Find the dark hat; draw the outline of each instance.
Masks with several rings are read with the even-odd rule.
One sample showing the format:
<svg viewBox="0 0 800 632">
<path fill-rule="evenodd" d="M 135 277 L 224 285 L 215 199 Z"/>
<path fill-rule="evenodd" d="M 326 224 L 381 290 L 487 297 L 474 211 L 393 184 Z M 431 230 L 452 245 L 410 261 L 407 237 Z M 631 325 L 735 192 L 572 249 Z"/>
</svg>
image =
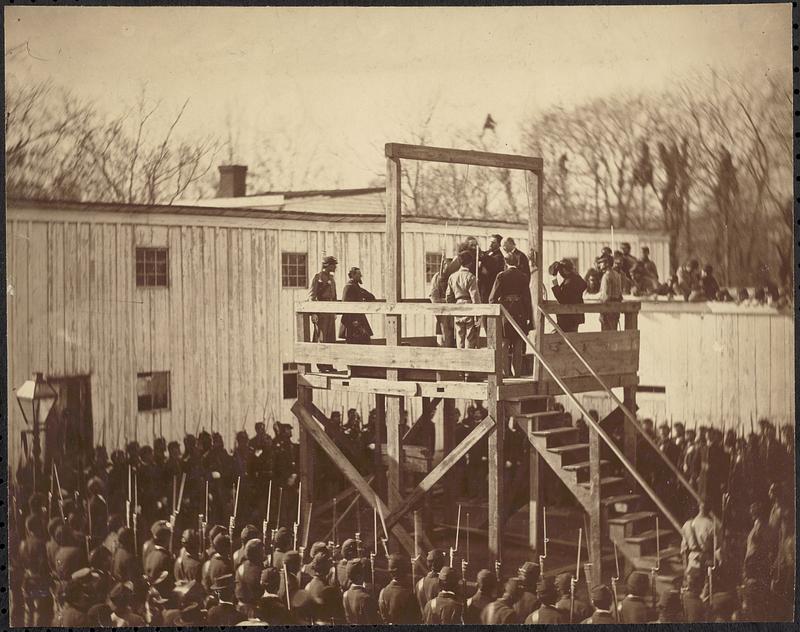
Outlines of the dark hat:
<svg viewBox="0 0 800 632">
<path fill-rule="evenodd" d="M 251 538 L 245 543 L 244 555 L 247 560 L 254 563 L 260 560 L 263 560 L 264 552 L 264 546 L 262 541 L 258 538 Z"/>
<path fill-rule="evenodd" d="M 620 246 L 622 247 L 626 247 L 630 248 L 631 246 L 629 242 L 621 242 Z"/>
<path fill-rule="evenodd" d="M 605 255 L 606 254 L 611 255 L 612 251 L 612 249 L 608 246 L 606 246 L 601 249 L 601 255 Z"/>
<path fill-rule="evenodd" d="M 169 541 L 170 536 L 172 532 L 168 523 L 164 525 L 160 525 L 156 528 L 154 524 L 153 535 L 153 539 L 157 542 L 165 541 Z"/>
<path fill-rule="evenodd" d="M 571 582 L 573 575 L 569 572 L 564 572 L 557 575 L 555 579 L 555 585 L 560 594 L 565 594 L 569 592 L 571 588 Z"/>
<path fill-rule="evenodd" d="M 446 552 L 441 549 L 434 548 L 429 551 L 427 555 L 427 560 L 429 564 L 439 559 L 443 560 L 446 556 Z"/>
<path fill-rule="evenodd" d="M 633 571 L 629 577 L 627 582 L 629 591 L 632 594 L 636 596 L 643 597 L 647 595 L 650 588 L 650 583 L 648 575 L 639 571 Z"/>
<path fill-rule="evenodd" d="M 456 574 L 454 569 L 448 566 L 443 566 L 439 572 L 438 577 L 440 584 L 445 586 L 449 586 L 456 581 Z"/>
<path fill-rule="evenodd" d="M 331 265 L 338 264 L 337 260 L 334 256 L 330 256 L 330 255 L 323 258 L 322 263 L 323 266 L 327 265 Z"/>
<path fill-rule="evenodd" d="M 191 581 L 176 584 L 173 590 L 172 595 L 180 607 L 183 607 L 189 604 L 199 602 L 205 596 L 205 592 L 201 583 L 192 579 Z"/>
<path fill-rule="evenodd" d="M 365 569 L 364 561 L 359 558 L 348 560 L 346 567 L 347 576 L 351 578 L 354 577 L 358 578 L 363 576 Z"/>
<path fill-rule="evenodd" d="M 490 237 L 499 241 L 502 241 L 502 236 L 498 234 L 491 234 Z"/>
<path fill-rule="evenodd" d="M 494 587 L 497 583 L 496 579 L 496 575 L 487 569 L 483 569 L 478 572 L 476 579 L 476 582 L 479 588 L 484 589 L 489 589 Z"/>
<path fill-rule="evenodd" d="M 286 552 L 284 556 L 284 562 L 289 568 L 295 565 L 299 568 L 301 561 L 300 554 L 296 551 L 292 550 Z"/>
<path fill-rule="evenodd" d="M 326 543 L 324 542 L 318 541 L 313 543 L 310 551 L 310 555 L 312 559 L 319 553 L 322 553 L 326 555 L 330 556 L 330 552 Z"/>
<path fill-rule="evenodd" d="M 175 625 L 181 627 L 188 627 L 201 624 L 203 621 L 203 614 L 199 604 L 193 603 L 184 607 L 175 621 Z"/>
<path fill-rule="evenodd" d="M 189 548 L 195 548 L 197 544 L 197 539 L 198 537 L 196 531 L 192 529 L 185 529 L 182 534 L 181 539 L 182 543 Z"/>
<path fill-rule="evenodd" d="M 341 547 L 341 553 L 343 557 L 348 558 L 353 555 L 357 554 L 357 541 L 352 538 L 345 540 Z"/>
<path fill-rule="evenodd" d="M 539 565 L 533 562 L 527 561 L 519 568 L 518 573 L 520 578 L 527 580 L 534 579 L 534 580 L 538 579 L 540 572 Z"/>
<path fill-rule="evenodd" d="M 106 487 L 100 478 L 95 476 L 90 479 L 87 484 L 87 490 L 94 494 L 102 493 Z"/>
<path fill-rule="evenodd" d="M 550 576 L 542 576 L 537 586 L 537 596 L 543 603 L 551 605 L 558 599 L 558 592 L 555 585 L 554 579 Z"/>
<path fill-rule="evenodd" d="M 234 574 L 226 574 L 226 575 L 218 576 L 210 587 L 210 590 L 215 591 L 220 591 L 229 589 L 234 587 Z"/>
<path fill-rule="evenodd" d="M 261 532 L 253 525 L 248 524 L 242 529 L 241 534 L 241 542 L 246 543 L 252 539 L 257 538 L 261 535 Z"/>
<path fill-rule="evenodd" d="M 312 560 L 310 565 L 311 569 L 316 575 L 323 576 L 329 572 L 332 564 L 330 557 L 325 554 L 320 552 L 315 555 Z"/>
<path fill-rule="evenodd" d="M 509 594 L 513 594 L 517 593 L 523 589 L 523 584 L 521 578 L 516 577 L 512 577 L 507 580 L 505 586 L 505 592 Z"/>
<path fill-rule="evenodd" d="M 352 279 L 356 271 L 360 271 L 360 268 L 356 266 L 353 267 L 352 266 L 348 272 L 348 277 Z"/>
<path fill-rule="evenodd" d="M 389 556 L 388 563 L 388 571 L 391 572 L 404 572 L 408 571 L 409 565 L 406 557 L 401 555 L 397 553 L 394 553 Z"/>
<path fill-rule="evenodd" d="M 129 583 L 117 583 L 112 589 L 109 594 L 109 599 L 115 608 L 123 608 L 129 606 L 133 593 L 132 588 Z"/>
<path fill-rule="evenodd" d="M 230 554 L 231 548 L 231 540 L 227 535 L 223 534 L 219 534 L 213 539 L 212 543 L 214 550 L 221 555 L 225 555 Z"/>
<path fill-rule="evenodd" d="M 165 527 L 169 530 L 169 523 L 164 520 L 157 520 L 152 524 L 151 529 L 151 534 L 154 539 L 157 538 L 157 535 L 160 530 Z"/>
<path fill-rule="evenodd" d="M 276 568 L 269 566 L 264 569 L 261 574 L 260 583 L 262 586 L 269 587 L 276 587 L 280 585 L 281 572 Z"/>
<path fill-rule="evenodd" d="M 658 608 L 667 612 L 671 612 L 680 611 L 682 608 L 680 593 L 674 590 L 666 590 L 661 593 L 659 600 Z"/>
<path fill-rule="evenodd" d="M 210 528 L 208 536 L 210 541 L 213 543 L 213 541 L 217 535 L 222 534 L 227 534 L 227 528 L 221 525 L 215 525 Z"/>
<path fill-rule="evenodd" d="M 613 260 L 610 254 L 603 254 L 594 261 L 599 265 L 607 263 L 612 263 Z"/>
<path fill-rule="evenodd" d="M 556 276 L 558 272 L 560 265 L 560 261 L 556 261 L 552 263 L 551 263 L 548 268 L 548 274 L 551 276 Z"/>
<path fill-rule="evenodd" d="M 592 603 L 597 607 L 605 610 L 612 602 L 612 594 L 610 589 L 604 584 L 593 586 L 590 594 Z"/>
<path fill-rule="evenodd" d="M 79 581 L 75 580 L 73 575 L 73 580 L 67 582 L 64 588 L 63 597 L 64 601 L 74 606 L 82 609 L 85 599 L 84 587 Z"/>
</svg>

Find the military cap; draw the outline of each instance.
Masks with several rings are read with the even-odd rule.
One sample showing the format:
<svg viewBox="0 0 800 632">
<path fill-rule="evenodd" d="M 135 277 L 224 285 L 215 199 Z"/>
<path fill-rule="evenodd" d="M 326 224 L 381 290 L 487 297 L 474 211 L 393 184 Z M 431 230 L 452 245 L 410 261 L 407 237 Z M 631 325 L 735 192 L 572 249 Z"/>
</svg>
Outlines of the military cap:
<svg viewBox="0 0 800 632">
<path fill-rule="evenodd" d="M 174 624 L 179 627 L 188 627 L 202 623 L 203 619 L 202 611 L 199 604 L 195 603 L 186 605 L 181 611 Z"/>
<path fill-rule="evenodd" d="M 603 254 L 595 260 L 596 264 L 611 263 L 612 259 L 611 255 Z"/>
<path fill-rule="evenodd" d="M 310 551 L 310 555 L 312 559 L 319 553 L 322 553 L 326 555 L 330 556 L 330 552 L 326 543 L 324 542 L 318 541 L 313 543 Z"/>
<path fill-rule="evenodd" d="M 190 548 L 196 546 L 198 537 L 196 532 L 192 529 L 185 529 L 182 534 L 181 538 L 181 542 L 185 545 Z"/>
<path fill-rule="evenodd" d="M 357 553 L 357 541 L 354 539 L 347 539 L 341 546 L 341 552 L 342 556 L 346 558 Z"/>
<path fill-rule="evenodd" d="M 454 569 L 448 566 L 445 566 L 439 571 L 438 578 L 441 583 L 446 585 L 453 581 L 455 581 L 456 577 Z"/>
<path fill-rule="evenodd" d="M 633 571 L 628 579 L 628 588 L 630 593 L 636 596 L 643 597 L 647 595 L 650 587 L 650 583 L 648 575 L 639 571 Z"/>
<path fill-rule="evenodd" d="M 265 587 L 278 587 L 280 582 L 281 572 L 276 568 L 269 566 L 262 571 L 260 580 L 260 584 Z"/>
<path fill-rule="evenodd" d="M 564 572 L 557 575 L 555 579 L 555 585 L 557 589 L 561 594 L 565 594 L 570 591 L 571 587 L 571 582 L 573 575 L 569 572 Z"/>
<path fill-rule="evenodd" d="M 631 246 L 632 245 L 628 242 L 621 242 L 621 247 L 626 247 L 630 248 Z"/>
<path fill-rule="evenodd" d="M 169 523 L 164 520 L 157 520 L 152 524 L 151 529 L 151 534 L 153 538 L 157 538 L 157 534 L 163 527 L 167 527 L 169 530 Z"/>
<path fill-rule="evenodd" d="M 364 569 L 364 562 L 361 558 L 356 558 L 348 561 L 346 566 L 347 572 L 348 577 L 359 576 L 363 577 Z"/>
<path fill-rule="evenodd" d="M 590 593 L 591 600 L 594 605 L 603 609 L 607 609 L 607 606 L 612 603 L 612 594 L 610 589 L 604 583 L 593 587 Z"/>
<path fill-rule="evenodd" d="M 241 534 L 241 542 L 245 543 L 252 539 L 260 536 L 261 532 L 253 525 L 248 524 L 242 529 Z"/>
<path fill-rule="evenodd" d="M 680 611 L 682 608 L 680 593 L 674 590 L 664 590 L 660 596 L 658 606 L 659 610 L 670 612 Z"/>
<path fill-rule="evenodd" d="M 100 478 L 95 476 L 88 481 L 87 486 L 88 491 L 94 494 L 100 493 L 104 491 L 105 487 L 104 483 Z"/>
<path fill-rule="evenodd" d="M 498 234 L 494 234 L 490 235 L 491 238 L 496 240 L 498 241 L 502 241 L 502 236 Z"/>
<path fill-rule="evenodd" d="M 476 578 L 476 582 L 479 588 L 484 589 L 493 588 L 496 584 L 496 578 L 495 574 L 490 571 L 486 569 L 481 569 L 478 573 Z"/>
<path fill-rule="evenodd" d="M 556 261 L 552 263 L 551 263 L 548 268 L 548 274 L 551 276 L 556 276 L 560 265 L 560 261 Z"/>
<path fill-rule="evenodd" d="M 117 583 L 112 589 L 109 594 L 109 599 L 115 607 L 125 607 L 129 604 L 133 594 L 132 588 L 129 583 Z"/>
<path fill-rule="evenodd" d="M 263 542 L 258 538 L 251 538 L 245 543 L 244 553 L 246 558 L 249 559 L 255 552 L 260 550 L 263 555 Z"/>
<path fill-rule="evenodd" d="M 301 560 L 299 552 L 292 550 L 286 552 L 284 556 L 284 561 L 288 568 L 293 564 L 297 565 L 299 567 Z"/>
<path fill-rule="evenodd" d="M 443 559 L 446 557 L 446 553 L 442 549 L 438 549 L 434 548 L 429 551 L 427 555 L 427 559 L 428 563 L 432 563 L 438 559 Z"/>
<path fill-rule="evenodd" d="M 314 573 L 318 575 L 324 575 L 330 571 L 331 565 L 330 557 L 325 554 L 320 552 L 314 556 L 311 562 L 311 568 Z"/>
<path fill-rule="evenodd" d="M 406 557 L 401 555 L 397 553 L 394 553 L 389 556 L 388 563 L 388 569 L 390 572 L 395 571 L 407 571 L 409 567 Z"/>
<path fill-rule="evenodd" d="M 519 578 L 520 577 L 524 579 L 538 578 L 540 572 L 539 565 L 533 562 L 527 561 L 518 569 Z"/>
<path fill-rule="evenodd" d="M 223 534 L 218 534 L 213 540 L 212 544 L 215 551 L 221 555 L 225 555 L 230 553 L 231 547 L 231 543 L 230 539 L 227 535 Z"/>
<path fill-rule="evenodd" d="M 338 263 L 337 259 L 333 256 L 328 256 L 324 257 L 322 262 L 323 266 L 330 265 L 334 265 L 338 264 Z"/>
<path fill-rule="evenodd" d="M 351 267 L 348 272 L 348 276 L 349 278 L 353 278 L 355 274 L 355 272 L 360 271 L 360 269 L 358 266 Z"/>
<path fill-rule="evenodd" d="M 217 535 L 222 534 L 227 534 L 227 528 L 221 525 L 215 525 L 210 528 L 208 536 L 211 543 Z"/>
<path fill-rule="evenodd" d="M 553 576 L 541 576 L 537 586 L 537 596 L 552 597 L 553 599 L 557 598 L 557 592 L 555 582 Z"/>
<path fill-rule="evenodd" d="M 213 583 L 209 589 L 215 591 L 220 591 L 228 589 L 234 586 L 234 574 L 225 574 L 227 575 L 218 576 Z"/>
</svg>

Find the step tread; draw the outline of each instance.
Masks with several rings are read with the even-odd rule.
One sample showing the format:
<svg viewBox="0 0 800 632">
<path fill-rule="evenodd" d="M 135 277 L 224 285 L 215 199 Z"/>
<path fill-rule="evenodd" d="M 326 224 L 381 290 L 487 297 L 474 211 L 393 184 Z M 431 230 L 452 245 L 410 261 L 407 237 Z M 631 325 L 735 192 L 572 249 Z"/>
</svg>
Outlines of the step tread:
<svg viewBox="0 0 800 632">
<path fill-rule="evenodd" d="M 566 427 L 561 427 L 550 429 L 539 430 L 531 431 L 531 435 L 545 437 L 562 434 L 575 433 L 579 432 L 577 428 L 574 428 L 570 426 L 564 426 Z"/>
<path fill-rule="evenodd" d="M 608 519 L 607 522 L 611 524 L 625 524 L 647 518 L 657 516 L 656 512 L 648 511 L 639 511 L 635 512 L 631 512 L 618 516 L 613 517 Z"/>
<path fill-rule="evenodd" d="M 573 471 L 578 470 L 584 468 L 590 467 L 590 461 L 583 461 L 578 463 L 562 466 L 562 469 L 569 471 Z M 600 461 L 600 465 L 607 465 L 610 461 L 602 459 Z"/>
<path fill-rule="evenodd" d="M 601 486 L 615 483 L 626 480 L 622 477 L 610 476 L 604 476 L 606 477 L 601 477 L 600 482 Z M 588 488 L 591 486 L 591 482 L 582 482 L 578 484 L 583 487 Z"/>
<path fill-rule="evenodd" d="M 548 451 L 558 454 L 565 452 L 578 451 L 576 450 L 588 449 L 590 443 L 577 443 L 561 446 L 547 448 Z"/>
<path fill-rule="evenodd" d="M 624 541 L 634 544 L 642 543 L 643 542 L 656 539 L 656 530 L 652 529 L 633 536 L 627 536 Z M 668 537 L 674 533 L 674 531 L 667 529 L 659 529 L 658 533 L 661 539 Z"/>
<path fill-rule="evenodd" d="M 517 413 L 512 415 L 513 421 L 528 421 L 537 418 L 553 416 L 562 416 L 566 413 L 559 411 L 537 411 L 539 412 L 523 413 Z"/>
<path fill-rule="evenodd" d="M 613 504 L 619 502 L 628 502 L 641 499 L 641 494 L 630 493 L 632 494 L 624 494 L 614 495 L 602 498 L 601 499 L 601 503 L 606 504 Z"/>
</svg>

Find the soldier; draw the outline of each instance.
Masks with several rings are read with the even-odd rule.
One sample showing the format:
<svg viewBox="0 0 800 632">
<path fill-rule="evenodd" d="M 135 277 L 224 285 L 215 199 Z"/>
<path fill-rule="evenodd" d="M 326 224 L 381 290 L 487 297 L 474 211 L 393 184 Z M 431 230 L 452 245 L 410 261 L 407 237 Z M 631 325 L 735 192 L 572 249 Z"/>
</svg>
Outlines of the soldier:
<svg viewBox="0 0 800 632">
<path fill-rule="evenodd" d="M 638 624 L 651 622 L 654 618 L 652 609 L 648 603 L 648 598 L 650 590 L 650 582 L 647 574 L 635 570 L 629 577 L 628 582 L 628 593 L 621 603 L 620 610 L 621 617 L 625 624 Z"/>
<path fill-rule="evenodd" d="M 455 339 L 453 317 L 446 315 L 436 315 L 436 323 L 435 332 L 439 346 L 453 348 L 456 346 Z M 431 280 L 431 288 L 429 293 L 429 297 L 432 303 L 445 303 L 449 276 L 446 272 L 446 267 L 444 258 L 442 258 L 442 263 L 440 271 L 435 273 Z"/>
<path fill-rule="evenodd" d="M 707 604 L 701 597 L 706 578 L 699 568 L 691 568 L 686 570 L 686 585 L 682 595 L 683 611 L 684 611 L 687 623 L 705 622 L 709 620 Z"/>
<path fill-rule="evenodd" d="M 22 589 L 25 606 L 25 614 L 24 618 L 26 626 L 44 626 L 49 624 L 53 611 L 53 604 L 50 592 L 49 569 L 47 559 L 47 553 L 41 521 L 37 515 L 29 515 L 25 522 L 26 537 L 19 547 L 19 563 L 25 572 Z M 63 527 L 56 527 L 56 541 L 63 541 Z M 56 567 L 60 572 L 59 561 L 65 560 L 60 555 L 63 547 L 55 555 Z M 58 573 L 59 578 L 66 582 L 69 577 L 66 571 Z"/>
<path fill-rule="evenodd" d="M 487 606 L 494 601 L 497 581 L 494 573 L 486 569 L 481 569 L 478 573 L 476 579 L 477 590 L 473 596 L 467 599 L 464 615 L 464 624 L 469 625 L 477 625 L 481 623 L 482 619 L 482 613 Z"/>
<path fill-rule="evenodd" d="M 310 551 L 310 561 L 302 566 L 299 577 L 300 585 L 301 589 L 306 587 L 313 577 L 313 561 L 317 554 L 322 554 L 329 558 L 330 558 L 330 552 L 326 543 L 325 542 L 317 541 L 312 544 Z M 333 577 L 333 572 L 331 578 L 334 582 L 336 577 Z"/>
<path fill-rule="evenodd" d="M 187 529 L 182 532 L 181 543 L 182 547 L 175 562 L 173 574 L 176 582 L 200 581 L 201 577 L 202 567 L 202 562 L 197 552 L 199 549 L 199 539 L 195 531 L 191 529 Z"/>
<path fill-rule="evenodd" d="M 657 607 L 658 617 L 656 621 L 650 623 L 685 623 L 685 619 L 679 591 L 668 589 L 661 593 Z"/>
<path fill-rule="evenodd" d="M 468 251 L 461 251 L 458 256 L 460 268 L 448 278 L 448 286 L 446 294 L 446 302 L 460 304 L 476 304 L 481 302 L 476 278 L 472 270 L 474 266 L 474 255 Z M 454 320 L 455 326 L 457 347 L 471 349 L 477 347 L 480 323 L 473 316 L 456 316 Z"/>
<path fill-rule="evenodd" d="M 309 301 L 337 301 L 337 295 L 334 274 L 338 263 L 335 257 L 328 256 L 323 259 L 322 270 L 313 277 L 310 288 Z M 335 314 L 314 314 L 310 317 L 314 327 L 313 342 L 332 343 L 336 342 Z M 327 364 L 319 364 L 318 369 L 322 372 L 333 372 L 334 366 Z"/>
<path fill-rule="evenodd" d="M 325 624 L 330 624 L 332 620 L 341 621 L 343 617 L 342 604 L 342 593 L 340 589 L 329 582 L 331 566 L 331 558 L 324 553 L 317 553 L 310 564 L 313 577 L 304 589 L 312 603 L 312 620 Z"/>
<path fill-rule="evenodd" d="M 288 528 L 284 527 L 281 527 L 277 530 L 274 542 L 272 558 L 272 566 L 282 571 L 285 553 L 290 550 L 292 539 Z"/>
<path fill-rule="evenodd" d="M 427 556 L 427 562 L 430 569 L 428 573 L 418 581 L 415 590 L 421 611 L 429 601 L 439 593 L 439 572 L 445 564 L 446 555 L 444 551 L 440 549 L 432 549 Z"/>
<path fill-rule="evenodd" d="M 481 622 L 488 625 L 505 624 L 517 624 L 521 622 L 514 608 L 522 594 L 523 590 L 521 579 L 516 578 L 507 579 L 503 596 L 490 604 L 484 609 L 481 618 Z"/>
<path fill-rule="evenodd" d="M 581 621 L 592 615 L 592 608 L 582 600 L 577 597 L 573 600 L 571 598 L 571 581 L 574 575 L 570 572 L 564 572 L 557 576 L 555 582 L 560 598 L 555 607 L 569 614 L 572 603 L 572 621 Z"/>
<path fill-rule="evenodd" d="M 135 553 L 134 548 L 133 533 L 130 528 L 123 526 L 117 531 L 117 546 L 112 555 L 111 570 L 111 574 L 113 579 L 118 582 L 124 582 L 131 581 L 142 574 L 141 564 Z"/>
<path fill-rule="evenodd" d="M 145 625 L 144 619 L 134 612 L 131 608 L 133 597 L 133 591 L 129 588 L 127 583 L 123 584 L 119 582 L 111 591 L 109 595 L 109 599 L 112 611 L 111 614 L 112 627 L 141 627 Z"/>
<path fill-rule="evenodd" d="M 257 605 L 256 614 L 259 619 L 268 625 L 293 625 L 299 622 L 287 608 L 285 600 L 281 600 L 277 593 L 279 589 L 281 578 L 281 572 L 272 567 L 268 567 L 263 570 L 261 577 L 261 583 L 263 590 L 263 594 Z"/>
<path fill-rule="evenodd" d="M 367 590 L 364 584 L 365 580 L 365 565 L 363 559 L 353 559 L 347 563 L 347 573 L 350 584 L 342 598 L 345 618 L 348 625 L 378 625 L 379 619 L 377 605 L 373 597 Z"/>
<path fill-rule="evenodd" d="M 239 604 L 238 608 L 241 613 L 247 617 L 254 616 L 258 601 L 263 592 L 261 585 L 264 557 L 264 547 L 262 541 L 256 537 L 247 541 L 242 562 L 236 569 L 235 576 L 235 595 Z"/>
<path fill-rule="evenodd" d="M 165 597 L 172 589 L 174 585 L 173 570 L 174 564 L 172 556 L 168 550 L 172 533 L 169 526 L 160 525 L 154 532 L 154 538 L 153 547 L 144 559 L 144 573 L 148 580 L 152 583 L 166 571 L 168 577 L 160 583 L 159 590 Z"/>
<path fill-rule="evenodd" d="M 347 572 L 348 562 L 358 557 L 358 547 L 355 539 L 348 539 L 341 545 L 341 558 L 336 565 L 336 583 L 344 592 L 349 586 L 349 582 Z"/>
<path fill-rule="evenodd" d="M 518 572 L 518 576 L 522 584 L 522 594 L 519 599 L 514 605 L 519 623 L 524 622 L 529 615 L 539 608 L 540 604 L 536 592 L 536 588 L 540 575 L 540 568 L 538 564 L 528 561 L 521 566 Z"/>
<path fill-rule="evenodd" d="M 64 600 L 64 605 L 59 615 L 52 623 L 59 627 L 86 627 L 89 625 L 87 616 L 83 610 L 84 602 L 85 601 L 82 587 L 78 581 L 72 580 L 65 585 L 63 598 Z"/>
<path fill-rule="evenodd" d="M 395 553 L 390 555 L 388 562 L 388 572 L 392 578 L 388 585 L 381 590 L 378 601 L 378 606 L 383 624 L 396 624 L 415 625 L 421 623 L 421 614 L 418 603 L 409 584 L 410 564 L 404 556 Z"/>
<path fill-rule="evenodd" d="M 553 295 L 560 304 L 583 304 L 583 294 L 587 288 L 586 282 L 575 271 L 573 263 L 570 259 L 563 259 L 550 265 L 547 271 L 553 276 L 552 283 Z M 559 326 L 564 332 L 577 332 L 580 325 L 586 321 L 582 312 L 577 314 L 557 314 L 556 319 Z M 563 278 L 560 284 L 558 281 L 557 274 Z"/>
<path fill-rule="evenodd" d="M 248 524 L 242 529 L 241 536 L 241 547 L 235 551 L 233 555 L 233 564 L 235 570 L 245 559 L 245 551 L 246 547 L 251 540 L 260 538 L 262 534 L 260 530 L 253 525 Z"/>
<path fill-rule="evenodd" d="M 92 477 L 87 484 L 88 497 L 87 506 L 87 510 L 90 518 L 89 523 L 91 529 L 89 534 L 90 542 L 90 548 L 102 543 L 107 534 L 106 530 L 108 521 L 108 506 L 105 497 L 105 486 L 102 480 L 98 477 Z"/>
<path fill-rule="evenodd" d="M 531 314 L 531 299 L 528 284 L 529 277 L 516 267 L 516 258 L 507 253 L 505 260 L 506 269 L 497 274 L 487 302 L 494 304 L 501 304 L 509 313 L 526 334 L 530 330 Z M 519 375 L 522 368 L 522 354 L 524 350 L 524 344 L 515 329 L 508 323 L 504 321 L 503 336 L 507 348 L 506 371 L 508 375 L 514 374 Z"/>
<path fill-rule="evenodd" d="M 569 611 L 565 612 L 557 608 L 556 604 L 558 597 L 558 593 L 553 578 L 545 576 L 541 578 L 537 588 L 537 597 L 540 603 L 540 607 L 526 618 L 524 624 L 564 624 L 569 623 Z"/>
<path fill-rule="evenodd" d="M 423 610 L 423 624 L 461 624 L 463 619 L 463 604 L 457 600 L 455 591 L 457 586 L 457 579 L 455 571 L 448 566 L 443 566 L 438 574 L 438 594 L 427 602 Z"/>
<path fill-rule="evenodd" d="M 275 422 L 274 427 L 276 436 L 273 442 L 273 479 L 281 486 L 287 485 L 289 477 L 293 474 L 297 472 L 297 446 L 291 440 L 293 425 Z M 280 520 L 281 516 L 277 518 Z"/>
<path fill-rule="evenodd" d="M 246 619 L 246 616 L 237 610 L 233 602 L 234 596 L 234 576 L 231 574 L 216 576 L 209 589 L 217 597 L 217 604 L 207 610 L 206 623 L 210 626 L 234 626 Z"/>
<path fill-rule="evenodd" d="M 288 591 L 290 600 L 294 606 L 297 595 L 300 591 L 297 575 L 300 569 L 301 561 L 299 553 L 293 550 L 289 550 L 283 556 L 281 567 L 277 567 L 281 572 L 281 578 L 277 595 L 286 603 L 287 585 L 284 577 L 283 568 L 284 564 L 288 575 Z"/>
<path fill-rule="evenodd" d="M 593 587 L 591 591 L 591 599 L 594 610 L 593 614 L 581 622 L 584 624 L 616 624 L 617 622 L 614 616 L 611 612 L 613 604 L 613 597 L 611 591 L 605 584 Z"/>
<path fill-rule="evenodd" d="M 150 531 L 151 537 L 142 544 L 141 554 L 141 558 L 143 562 L 146 560 L 149 554 L 154 549 L 156 534 L 164 527 L 169 528 L 169 522 L 162 520 L 156 520 L 151 526 Z"/>
<path fill-rule="evenodd" d="M 351 344 L 368 344 L 373 333 L 366 316 L 362 314 L 342 314 L 340 322 L 339 337 Z M 357 267 L 352 267 L 348 273 L 349 280 L 343 289 L 342 302 L 360 302 L 375 301 L 375 296 L 361 286 L 362 280 L 362 271 Z"/>
<path fill-rule="evenodd" d="M 219 577 L 229 576 L 233 574 L 233 567 L 231 557 L 231 542 L 228 536 L 220 533 L 215 536 L 212 542 L 213 549 L 213 553 L 208 560 L 204 563 L 202 573 L 202 583 L 204 588 L 209 591 Z"/>
</svg>

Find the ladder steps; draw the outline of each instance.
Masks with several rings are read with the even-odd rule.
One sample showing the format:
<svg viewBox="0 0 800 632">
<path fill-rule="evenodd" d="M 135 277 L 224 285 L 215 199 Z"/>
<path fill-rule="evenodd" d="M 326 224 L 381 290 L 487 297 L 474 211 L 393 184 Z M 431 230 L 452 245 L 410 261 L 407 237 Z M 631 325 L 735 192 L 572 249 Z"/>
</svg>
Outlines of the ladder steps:
<svg viewBox="0 0 800 632">
<path fill-rule="evenodd" d="M 577 443 L 575 444 L 571 444 L 549 448 L 548 447 L 548 451 L 557 454 L 562 454 L 566 452 L 573 452 L 582 450 L 590 448 L 588 443 Z"/>
<path fill-rule="evenodd" d="M 575 471 L 586 468 L 590 468 L 590 461 L 581 461 L 573 464 L 562 466 L 563 469 L 567 471 Z M 601 467 L 609 464 L 611 462 L 607 460 L 601 460 L 600 463 Z"/>
<path fill-rule="evenodd" d="M 603 486 L 610 485 L 625 481 L 624 477 L 607 476 L 600 479 L 601 488 Z M 591 484 L 590 482 L 582 482 L 578 484 L 585 488 L 589 488 Z"/>
</svg>

